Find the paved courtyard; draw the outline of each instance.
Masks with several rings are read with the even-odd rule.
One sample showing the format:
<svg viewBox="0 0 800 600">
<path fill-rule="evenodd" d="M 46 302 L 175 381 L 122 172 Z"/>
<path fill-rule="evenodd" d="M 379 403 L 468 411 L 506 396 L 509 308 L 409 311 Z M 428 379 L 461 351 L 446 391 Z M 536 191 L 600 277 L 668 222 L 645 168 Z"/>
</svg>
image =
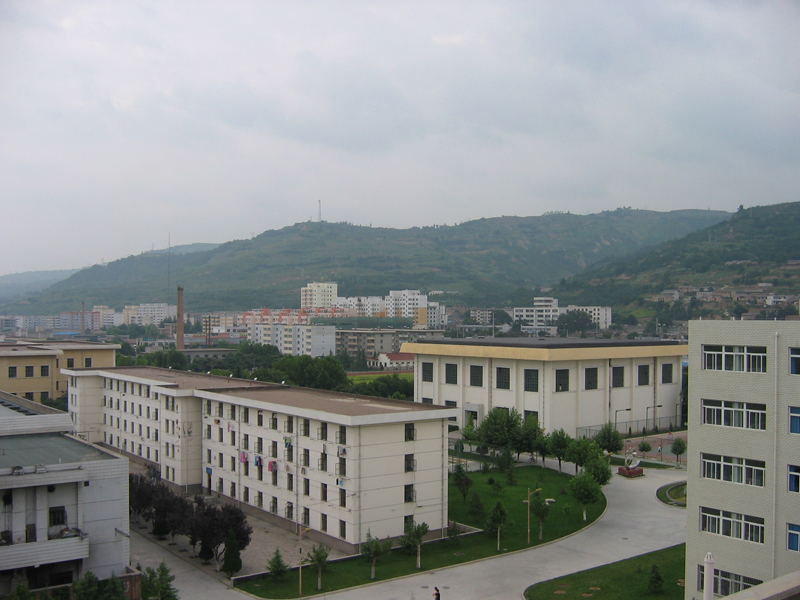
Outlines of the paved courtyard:
<svg viewBox="0 0 800 600">
<path fill-rule="evenodd" d="M 684 542 L 686 535 L 686 513 L 684 509 L 664 505 L 656 499 L 655 492 L 660 485 L 685 479 L 685 471 L 646 469 L 646 477 L 630 480 L 617 476 L 604 489 L 608 502 L 608 509 L 604 516 L 584 531 L 546 545 L 472 563 L 328 594 L 324 597 L 359 600 L 418 600 L 431 597 L 434 585 L 440 588 L 443 600 L 519 600 L 524 589 L 531 584 L 660 549 Z M 184 600 L 242 599 L 250 596 L 228 589 L 221 580 L 225 577 L 209 568 L 198 570 L 199 560 L 187 558 L 191 551 L 179 553 L 180 547 L 169 547 L 133 532 L 132 537 L 132 565 L 139 561 L 143 566 L 156 566 L 162 556 L 176 575 L 176 584 Z M 249 520 L 258 533 L 254 535 L 252 558 L 247 559 L 248 568 L 262 570 L 271 549 L 277 544 L 286 558 L 293 563 L 298 554 L 296 537 L 266 524 L 258 525 L 255 518 Z M 556 460 L 547 459 L 546 466 L 557 469 Z M 263 549 L 256 548 L 262 543 L 266 544 Z"/>
</svg>

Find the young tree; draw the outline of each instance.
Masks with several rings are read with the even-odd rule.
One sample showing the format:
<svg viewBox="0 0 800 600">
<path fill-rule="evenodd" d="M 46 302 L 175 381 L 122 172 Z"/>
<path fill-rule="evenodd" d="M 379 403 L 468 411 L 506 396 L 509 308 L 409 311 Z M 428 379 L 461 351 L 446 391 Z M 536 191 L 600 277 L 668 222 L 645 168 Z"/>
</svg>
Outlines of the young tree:
<svg viewBox="0 0 800 600">
<path fill-rule="evenodd" d="M 225 542 L 224 558 L 222 566 L 222 571 L 226 573 L 230 579 L 234 574 L 240 571 L 242 567 L 242 562 L 237 539 L 233 529 L 229 529 L 228 535 Z"/>
<path fill-rule="evenodd" d="M 322 574 L 327 565 L 330 550 L 323 545 L 319 544 L 320 545 L 312 545 L 311 549 L 307 555 L 306 562 L 317 567 L 318 573 L 317 587 L 318 591 L 322 591 Z"/>
<path fill-rule="evenodd" d="M 274 581 L 280 581 L 285 577 L 289 570 L 289 566 L 283 559 L 279 548 L 276 548 L 266 567 Z"/>
<path fill-rule="evenodd" d="M 499 471 L 507 475 L 509 485 L 513 485 L 514 481 L 514 458 L 509 448 L 504 448 L 496 460 L 496 465 Z"/>
<path fill-rule="evenodd" d="M 607 461 L 599 458 L 596 458 L 583 467 L 585 471 L 591 475 L 600 486 L 603 486 L 609 483 L 613 475 L 611 468 Z"/>
<path fill-rule="evenodd" d="M 579 438 L 570 441 L 565 457 L 567 461 L 575 463 L 576 472 L 590 462 L 597 459 L 601 456 L 601 450 L 594 441 L 583 438 Z"/>
<path fill-rule="evenodd" d="M 72 589 L 72 593 L 74 600 L 99 600 L 99 581 L 92 571 L 86 571 L 83 576 L 74 583 Z"/>
<path fill-rule="evenodd" d="M 457 463 L 454 467 L 452 475 L 455 487 L 457 488 L 462 495 L 464 502 L 466 501 L 468 494 L 474 482 L 468 475 L 463 463 Z"/>
<path fill-rule="evenodd" d="M 20 583 L 7 597 L 6 595 L 6 600 L 35 600 L 35 596 L 30 590 L 27 583 Z"/>
<path fill-rule="evenodd" d="M 562 466 L 562 462 L 568 450 L 571 438 L 562 428 L 551 433 L 548 439 L 547 452 L 557 458 L 559 465 L 559 472 L 561 472 Z"/>
<path fill-rule="evenodd" d="M 548 453 L 548 448 L 550 436 L 543 432 L 535 439 L 534 446 L 534 451 L 539 454 L 542 460 L 542 466 L 544 466 L 546 457 Z"/>
<path fill-rule="evenodd" d="M 615 453 L 619 453 L 624 447 L 624 441 L 622 436 L 615 428 L 613 423 L 609 422 L 604 425 L 594 439 L 595 443 L 599 446 L 600 449 L 612 454 Z"/>
<path fill-rule="evenodd" d="M 127 600 L 127 596 L 125 591 L 123 582 L 112 572 L 111 578 L 105 582 L 100 594 L 100 597 L 104 600 Z"/>
<path fill-rule="evenodd" d="M 638 446 L 638 450 L 643 453 L 651 452 L 652 448 L 652 447 L 650 443 L 646 441 L 642 441 Z"/>
<path fill-rule="evenodd" d="M 500 541 L 501 531 L 506 525 L 510 525 L 507 512 L 499 500 L 488 516 L 485 528 L 488 533 L 492 534 L 497 533 L 497 551 L 500 552 Z"/>
<path fill-rule="evenodd" d="M 595 480 L 590 473 L 584 472 L 571 479 L 568 485 L 569 489 L 573 496 L 583 507 L 583 520 L 587 521 L 587 505 L 595 502 L 599 500 L 602 494 L 601 487 Z"/>
<path fill-rule="evenodd" d="M 660 572 L 658 565 L 654 563 L 651 568 L 647 586 L 650 593 L 655 594 L 659 593 L 663 588 L 664 583 L 664 579 Z"/>
<path fill-rule="evenodd" d="M 468 508 L 469 512 L 479 519 L 483 519 L 486 514 L 486 509 L 484 504 L 478 492 L 477 491 L 473 491 L 469 498 Z"/>
<path fill-rule="evenodd" d="M 545 519 L 548 515 L 550 510 L 550 504 L 547 503 L 545 499 L 541 497 L 539 493 L 531 495 L 530 503 L 531 501 L 530 509 L 539 521 L 539 541 L 543 541 L 543 524 Z"/>
<path fill-rule="evenodd" d="M 427 523 L 423 522 L 418 524 L 414 524 L 408 528 L 405 534 L 406 544 L 407 544 L 416 548 L 417 558 L 417 568 L 421 570 L 421 550 L 424 536 L 428 533 L 429 527 Z"/>
<path fill-rule="evenodd" d="M 392 542 L 388 537 L 382 541 L 378 538 L 372 537 L 370 531 L 368 531 L 365 542 L 361 546 L 361 554 L 370 562 L 371 568 L 371 573 L 370 577 L 372 581 L 377 576 L 375 575 L 377 559 L 391 551 Z"/>
<path fill-rule="evenodd" d="M 142 600 L 180 600 L 177 591 L 172 584 L 175 578 L 163 561 L 159 565 L 156 571 L 150 567 L 145 569 L 141 580 Z"/>
<path fill-rule="evenodd" d="M 679 465 L 680 463 L 680 457 L 686 452 L 687 448 L 687 443 L 683 438 L 677 437 L 673 442 L 671 449 L 672 453 L 676 455 Z"/>
<path fill-rule="evenodd" d="M 469 415 L 465 426 L 462 431 L 462 439 L 468 442 L 478 442 L 478 432 L 475 426 L 473 416 Z"/>
</svg>

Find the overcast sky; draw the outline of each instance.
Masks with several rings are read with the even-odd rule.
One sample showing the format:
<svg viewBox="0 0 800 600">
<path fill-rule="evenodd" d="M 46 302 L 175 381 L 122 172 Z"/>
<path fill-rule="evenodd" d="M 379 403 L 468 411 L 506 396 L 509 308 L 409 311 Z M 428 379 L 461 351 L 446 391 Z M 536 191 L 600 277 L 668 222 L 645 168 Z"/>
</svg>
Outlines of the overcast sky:
<svg viewBox="0 0 800 600">
<path fill-rule="evenodd" d="M 393 227 L 453 223 L 484 217 L 540 214 L 551 209 L 587 213 L 625 206 L 662 210 L 681 208 L 723 209 L 800 200 L 800 2 L 497 1 L 467 2 L 142 1 L 122 2 L 3 0 L 0 4 L 0 273 L 80 267 L 168 245 L 229 241 L 317 217 L 317 200 L 322 200 L 322 219 Z"/>
</svg>

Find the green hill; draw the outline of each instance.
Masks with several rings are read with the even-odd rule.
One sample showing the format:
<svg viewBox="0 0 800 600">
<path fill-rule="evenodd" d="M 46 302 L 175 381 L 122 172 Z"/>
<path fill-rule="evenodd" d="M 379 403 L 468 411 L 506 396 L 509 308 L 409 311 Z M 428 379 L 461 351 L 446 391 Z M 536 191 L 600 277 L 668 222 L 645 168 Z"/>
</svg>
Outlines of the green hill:
<svg viewBox="0 0 800 600">
<path fill-rule="evenodd" d="M 119 309 L 126 304 L 175 300 L 175 285 L 185 285 L 187 310 L 228 310 L 262 306 L 299 306 L 299 288 L 311 281 L 337 281 L 341 295 L 384 295 L 391 289 L 447 290 L 458 294 L 439 298 L 472 304 L 530 303 L 530 287 L 550 284 L 570 276 L 599 261 L 624 255 L 726 219 L 730 214 L 719 211 L 686 210 L 667 212 L 620 209 L 589 215 L 554 214 L 532 217 L 506 217 L 476 220 L 458 225 L 402 229 L 374 228 L 341 223 L 308 222 L 265 232 L 255 238 L 225 243 L 211 250 L 181 255 L 148 253 L 85 269 L 24 301 L 0 307 L 0 312 L 8 314 L 49 314 L 81 305 L 106 304 Z"/>
<path fill-rule="evenodd" d="M 741 209 L 727 220 L 627 257 L 609 260 L 561 282 L 552 291 L 562 302 L 609 305 L 619 308 L 641 302 L 642 297 L 682 285 L 719 288 L 725 285 L 739 287 L 752 286 L 761 282 L 772 283 L 774 292 L 791 294 L 800 292 L 800 268 L 788 265 L 788 260 L 800 260 L 800 202 Z"/>
</svg>

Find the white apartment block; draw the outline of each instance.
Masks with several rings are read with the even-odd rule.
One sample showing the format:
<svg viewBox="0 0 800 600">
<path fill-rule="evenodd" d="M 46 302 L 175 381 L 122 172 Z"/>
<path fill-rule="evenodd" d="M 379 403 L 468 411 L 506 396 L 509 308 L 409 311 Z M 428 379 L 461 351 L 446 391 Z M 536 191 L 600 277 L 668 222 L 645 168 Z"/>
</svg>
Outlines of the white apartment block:
<svg viewBox="0 0 800 600">
<path fill-rule="evenodd" d="M 415 401 L 458 409 L 457 422 L 462 428 L 470 415 L 477 425 L 494 408 L 515 409 L 526 418 L 533 415 L 548 432 L 562 428 L 573 437 L 579 428 L 619 421 L 621 432 L 628 421 L 672 417 L 679 423 L 682 357 L 687 353 L 687 345 L 676 342 L 654 342 L 558 338 L 488 338 L 479 339 L 421 340 L 403 345 L 402 351 L 416 354 L 414 366 Z"/>
<path fill-rule="evenodd" d="M 333 307 L 353 310 L 356 316 L 361 317 L 386 317 L 386 304 L 384 298 L 379 296 L 349 296 L 347 297 L 337 297 L 333 303 Z"/>
<path fill-rule="evenodd" d="M 420 290 L 390 290 L 389 295 L 385 297 L 386 312 L 386 316 L 392 318 L 414 318 L 417 310 L 421 308 L 426 308 L 428 303 L 426 295 L 420 294 Z"/>
<path fill-rule="evenodd" d="M 20 583 L 27 583 L 31 589 L 70 583 L 90 570 L 101 579 L 125 574 L 129 561 L 128 460 L 70 435 L 75 426 L 67 414 L 0 392 L 0 484 L 2 532 L 0 539 L 0 595 L 5 596 Z"/>
<path fill-rule="evenodd" d="M 89 438 L 133 455 L 135 460 L 160 465 L 163 481 L 188 493 L 207 490 L 250 511 L 259 511 L 270 521 L 295 533 L 303 527 L 311 527 L 310 538 L 346 552 L 356 552 L 369 531 L 375 537 L 400 537 L 410 522 L 426 522 L 436 536 L 447 534 L 447 421 L 456 411 L 411 403 L 147 367 L 70 370 L 69 409 L 79 427 Z"/>
<path fill-rule="evenodd" d="M 177 315 L 177 305 L 170 305 L 167 303 L 145 303 L 145 304 L 125 306 L 123 312 L 123 322 L 128 325 L 133 324 L 144 326 L 152 324 L 158 325 L 164 320 L 168 318 L 175 318 Z"/>
<path fill-rule="evenodd" d="M 124 316 L 122 312 L 117 312 L 112 308 L 105 305 L 95 305 L 92 310 L 94 312 L 98 312 L 100 315 L 101 326 L 105 328 L 122 325 L 124 322 Z"/>
<path fill-rule="evenodd" d="M 307 355 L 313 357 L 318 357 L 336 354 L 336 328 L 332 326 L 308 325 L 254 324 L 249 329 L 250 340 L 256 343 L 276 346 L 285 355 Z"/>
<path fill-rule="evenodd" d="M 334 301 L 338 295 L 338 284 L 330 282 L 312 282 L 301 289 L 301 308 L 327 308 L 333 306 Z"/>
<path fill-rule="evenodd" d="M 546 328 L 547 324 L 558 319 L 560 315 L 573 311 L 584 311 L 590 315 L 593 323 L 597 324 L 600 329 L 606 329 L 611 325 L 612 319 L 611 307 L 570 305 L 566 307 L 559 307 L 557 298 L 548 297 L 535 297 L 533 307 L 516 307 L 512 309 L 512 316 L 515 321 L 521 320 L 527 324 L 529 329 Z"/>
<path fill-rule="evenodd" d="M 688 497 L 687 508 L 686 583 L 685 599 L 701 597 L 704 557 L 710 551 L 715 559 L 714 594 L 724 596 L 796 571 L 800 565 L 800 321 L 691 321 L 689 325 L 689 429 L 691 433 L 687 456 Z"/>
</svg>

